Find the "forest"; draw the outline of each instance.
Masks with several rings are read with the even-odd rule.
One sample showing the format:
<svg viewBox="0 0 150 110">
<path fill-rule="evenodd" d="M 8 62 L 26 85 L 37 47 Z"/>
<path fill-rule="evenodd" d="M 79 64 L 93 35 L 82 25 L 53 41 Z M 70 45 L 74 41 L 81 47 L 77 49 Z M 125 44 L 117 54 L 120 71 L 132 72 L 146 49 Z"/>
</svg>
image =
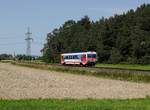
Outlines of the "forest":
<svg viewBox="0 0 150 110">
<path fill-rule="evenodd" d="M 108 18 L 102 17 L 99 20 L 93 21 L 87 16 L 85 16 L 79 20 L 77 21 L 73 20 L 69 20 L 64 23 L 63 25 L 58 28 L 55 29 L 47 34 L 46 42 L 44 45 L 43 49 L 41 51 L 43 54 L 43 60 L 48 63 L 50 63 L 59 62 L 61 53 L 75 52 L 90 51 L 96 51 L 98 55 L 98 62 L 101 63 L 111 63 L 115 64 L 119 63 L 136 64 L 150 64 L 150 4 L 144 4 L 142 5 L 136 9 L 132 9 L 127 12 L 120 15 L 114 15 Z"/>
</svg>

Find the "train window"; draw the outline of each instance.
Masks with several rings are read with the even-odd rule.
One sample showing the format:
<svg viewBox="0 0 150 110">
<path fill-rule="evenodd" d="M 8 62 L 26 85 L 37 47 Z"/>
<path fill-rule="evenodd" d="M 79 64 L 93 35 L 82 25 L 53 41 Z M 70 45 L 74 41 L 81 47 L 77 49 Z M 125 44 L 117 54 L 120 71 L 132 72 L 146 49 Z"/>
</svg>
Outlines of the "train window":
<svg viewBox="0 0 150 110">
<path fill-rule="evenodd" d="M 79 59 L 78 55 L 74 55 L 73 58 L 74 59 Z"/>
<path fill-rule="evenodd" d="M 67 56 L 64 56 L 64 59 L 67 59 Z"/>
<path fill-rule="evenodd" d="M 92 58 L 92 54 L 88 54 L 88 58 Z"/>
<path fill-rule="evenodd" d="M 69 59 L 69 56 L 65 56 L 65 59 Z"/>
<path fill-rule="evenodd" d="M 94 54 L 93 53 L 92 58 L 96 58 L 96 54 Z"/>
<path fill-rule="evenodd" d="M 96 58 L 96 54 L 88 54 L 88 58 Z"/>
<path fill-rule="evenodd" d="M 69 59 L 72 59 L 72 56 L 69 56 Z"/>
<path fill-rule="evenodd" d="M 79 59 L 79 56 L 77 55 L 71 55 L 67 56 L 64 56 L 64 59 Z"/>
</svg>

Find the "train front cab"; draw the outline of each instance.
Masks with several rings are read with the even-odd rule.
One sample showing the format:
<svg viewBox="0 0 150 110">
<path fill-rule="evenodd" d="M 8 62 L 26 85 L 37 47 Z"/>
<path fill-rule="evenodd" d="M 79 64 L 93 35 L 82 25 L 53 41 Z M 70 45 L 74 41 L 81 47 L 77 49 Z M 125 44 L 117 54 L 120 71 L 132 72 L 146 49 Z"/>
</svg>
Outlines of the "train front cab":
<svg viewBox="0 0 150 110">
<path fill-rule="evenodd" d="M 98 56 L 95 54 L 87 54 L 87 64 L 90 66 L 95 66 L 97 59 L 96 57 Z"/>
<path fill-rule="evenodd" d="M 97 60 L 97 56 L 96 53 L 86 53 L 88 54 L 83 54 L 81 58 L 82 65 L 85 66 L 94 66 L 95 65 Z"/>
</svg>

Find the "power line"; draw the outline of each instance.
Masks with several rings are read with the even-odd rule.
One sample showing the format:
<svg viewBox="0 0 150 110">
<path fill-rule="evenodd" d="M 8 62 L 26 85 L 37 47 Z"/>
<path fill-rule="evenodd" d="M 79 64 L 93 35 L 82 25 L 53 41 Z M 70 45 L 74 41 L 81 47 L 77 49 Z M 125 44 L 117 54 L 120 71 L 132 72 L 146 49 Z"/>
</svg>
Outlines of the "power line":
<svg viewBox="0 0 150 110">
<path fill-rule="evenodd" d="M 23 39 L 21 37 L 0 37 L 0 39 L 15 39 L 16 38 L 16 39 L 20 38 Z"/>
<path fill-rule="evenodd" d="M 24 42 L 15 42 L 11 43 L 4 43 L 0 44 L 0 46 L 6 46 L 19 45 L 24 45 Z"/>
<path fill-rule="evenodd" d="M 20 44 L 24 45 L 25 42 L 10 42 L 8 43 L 0 43 L 0 45 L 20 45 Z M 44 45 L 44 43 L 40 42 L 35 42 L 34 40 L 33 44 L 40 45 Z"/>
<path fill-rule="evenodd" d="M 33 43 L 39 45 L 44 45 L 44 43 L 40 42 L 36 42 L 38 41 L 35 42 L 35 40 Z"/>
</svg>

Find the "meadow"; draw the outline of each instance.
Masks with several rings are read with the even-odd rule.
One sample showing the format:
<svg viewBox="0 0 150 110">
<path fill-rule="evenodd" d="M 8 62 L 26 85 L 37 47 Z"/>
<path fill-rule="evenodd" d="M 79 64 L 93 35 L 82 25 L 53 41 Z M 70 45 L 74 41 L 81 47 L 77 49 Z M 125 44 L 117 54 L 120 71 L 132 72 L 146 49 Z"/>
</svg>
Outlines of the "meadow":
<svg viewBox="0 0 150 110">
<path fill-rule="evenodd" d="M 35 99 L 17 100 L 0 100 L 0 110 L 150 110 L 150 100 L 149 98 L 145 98 L 143 99 L 129 99 L 123 100 L 113 99 L 100 99 L 102 100 L 96 99 L 86 99 L 82 100 L 70 99 Z"/>
</svg>

